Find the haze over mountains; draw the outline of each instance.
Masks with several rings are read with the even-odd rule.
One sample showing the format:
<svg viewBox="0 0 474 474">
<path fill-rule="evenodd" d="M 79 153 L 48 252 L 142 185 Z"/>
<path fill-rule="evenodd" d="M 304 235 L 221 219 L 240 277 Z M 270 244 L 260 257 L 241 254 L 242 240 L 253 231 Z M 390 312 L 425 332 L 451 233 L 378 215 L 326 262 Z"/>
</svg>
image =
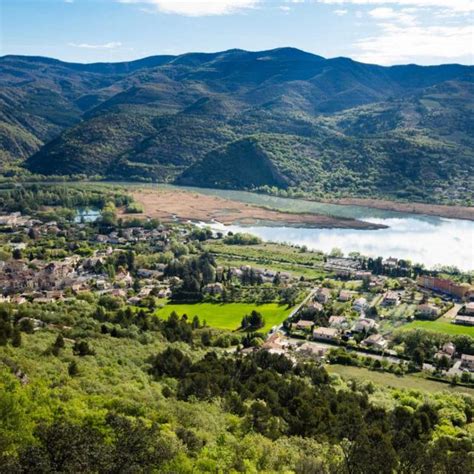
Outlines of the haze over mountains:
<svg viewBox="0 0 474 474">
<path fill-rule="evenodd" d="M 309 192 L 316 196 L 342 194 L 404 197 L 425 200 L 467 201 L 472 197 L 474 162 L 474 128 L 473 124 L 474 68 L 460 65 L 421 67 L 416 65 L 384 67 L 359 63 L 346 58 L 325 59 L 290 47 L 260 52 L 233 50 L 211 54 L 193 53 L 177 56 L 156 56 L 126 63 L 74 64 L 38 57 L 6 56 L 0 59 L 0 159 L 3 164 L 21 163 L 32 172 L 44 174 L 76 174 L 99 175 L 113 179 L 146 179 L 204 186 L 244 189 L 271 187 Z"/>
</svg>

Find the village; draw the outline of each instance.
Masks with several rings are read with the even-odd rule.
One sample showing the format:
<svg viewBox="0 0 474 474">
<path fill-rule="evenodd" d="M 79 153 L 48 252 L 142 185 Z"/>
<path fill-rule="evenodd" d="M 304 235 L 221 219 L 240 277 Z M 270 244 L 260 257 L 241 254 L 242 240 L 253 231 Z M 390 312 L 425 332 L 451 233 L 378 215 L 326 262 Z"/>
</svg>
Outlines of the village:
<svg viewBox="0 0 474 474">
<path fill-rule="evenodd" d="M 288 310 L 280 312 L 278 324 L 270 327 L 262 342 L 242 349 L 243 353 L 264 349 L 291 359 L 310 358 L 329 364 L 341 350 L 350 355 L 348 364 L 373 364 L 400 374 L 420 370 L 443 378 L 471 382 L 470 372 L 474 372 L 474 356 L 470 352 L 473 343 L 455 344 L 464 334 L 471 335 L 474 324 L 474 288 L 469 284 L 424 274 L 413 277 L 393 275 L 406 273 L 405 262 L 392 258 L 379 260 L 380 271 L 372 271 L 356 257 L 325 257 L 320 266 L 324 276 L 316 280 L 306 279 L 293 272 L 272 268 L 271 263 L 262 268 L 253 262 L 232 266 L 220 261 L 218 253 L 207 278 L 202 278 L 194 291 L 199 300 L 225 313 L 225 304 L 237 304 L 243 301 L 255 302 L 255 311 L 261 310 L 265 320 L 265 303 L 287 304 Z M 131 221 L 121 226 L 98 226 L 93 223 L 77 222 L 67 224 L 50 221 L 45 222 L 17 212 L 0 216 L 3 256 L 0 262 L 0 303 L 16 305 L 51 305 L 70 302 L 90 293 L 115 298 L 123 305 L 156 309 L 161 316 L 186 293 L 189 298 L 188 277 L 173 269 L 179 257 L 189 253 L 202 254 L 207 241 L 222 241 L 224 236 L 209 229 L 197 229 L 193 226 Z M 418 328 L 418 323 L 428 329 L 431 322 L 442 326 L 441 337 L 421 354 L 410 352 L 404 339 L 405 329 Z M 235 322 L 234 331 L 238 331 L 243 313 Z M 36 319 L 33 323 L 37 329 L 45 326 Z M 246 300 L 251 293 L 261 299 Z"/>
</svg>

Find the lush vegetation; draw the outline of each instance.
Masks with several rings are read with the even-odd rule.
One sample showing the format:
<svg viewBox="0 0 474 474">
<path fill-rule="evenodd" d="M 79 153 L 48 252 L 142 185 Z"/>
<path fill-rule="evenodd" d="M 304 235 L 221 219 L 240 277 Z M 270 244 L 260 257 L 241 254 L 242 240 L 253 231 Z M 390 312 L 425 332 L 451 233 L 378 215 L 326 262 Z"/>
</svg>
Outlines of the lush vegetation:
<svg viewBox="0 0 474 474">
<path fill-rule="evenodd" d="M 433 202 L 472 203 L 472 73 L 468 67 L 452 65 L 427 69 L 410 66 L 386 68 L 339 59 L 329 60 L 289 48 L 262 53 L 231 51 L 209 55 L 187 55 L 182 58 L 156 57 L 124 64 L 72 65 L 48 59 L 8 56 L 2 59 L 0 131 L 0 158 L 4 175 L 28 178 L 29 172 L 18 167 L 25 161 L 29 171 L 46 175 L 81 176 L 101 176 L 111 178 L 183 183 L 230 188 L 251 189 L 291 196 L 305 195 L 317 198 L 332 196 L 370 196 Z M 170 86 L 163 89 L 163 80 Z"/>
</svg>

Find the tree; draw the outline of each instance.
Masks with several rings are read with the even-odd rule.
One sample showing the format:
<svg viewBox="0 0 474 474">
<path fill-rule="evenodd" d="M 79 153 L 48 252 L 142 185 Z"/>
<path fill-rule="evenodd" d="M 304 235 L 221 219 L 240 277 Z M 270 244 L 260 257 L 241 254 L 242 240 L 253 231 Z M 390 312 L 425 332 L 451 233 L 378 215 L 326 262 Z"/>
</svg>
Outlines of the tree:
<svg viewBox="0 0 474 474">
<path fill-rule="evenodd" d="M 62 334 L 58 334 L 58 335 L 53 345 L 52 350 L 53 355 L 58 356 L 62 348 L 63 349 L 65 346 L 65 342 L 63 337 Z"/>
<path fill-rule="evenodd" d="M 200 323 L 199 318 L 196 314 L 193 318 L 192 323 L 192 327 L 194 330 L 199 328 L 200 327 Z"/>
<path fill-rule="evenodd" d="M 73 352 L 75 355 L 82 356 L 93 355 L 95 354 L 94 350 L 90 347 L 87 341 L 76 341 L 73 347 Z"/>
<path fill-rule="evenodd" d="M 423 350 L 419 348 L 418 348 L 413 351 L 412 359 L 416 366 L 421 369 L 423 366 L 425 358 L 425 355 Z"/>
<path fill-rule="evenodd" d="M 77 375 L 78 375 L 79 371 L 78 365 L 76 361 L 71 361 L 68 366 L 68 372 L 69 376 L 73 377 Z"/>
<path fill-rule="evenodd" d="M 242 319 L 241 324 L 242 329 L 253 331 L 257 330 L 265 326 L 265 321 L 261 313 L 257 312 L 256 310 L 252 310 L 251 314 L 246 316 Z"/>
<path fill-rule="evenodd" d="M 12 337 L 11 342 L 13 347 L 20 347 L 22 344 L 22 336 L 20 331 L 18 327 L 14 327 L 14 328 L 12 332 Z"/>
<path fill-rule="evenodd" d="M 23 255 L 22 256 L 22 252 L 20 248 L 15 248 L 12 253 L 13 258 L 17 260 L 22 259 Z"/>
<path fill-rule="evenodd" d="M 163 375 L 180 378 L 185 376 L 191 366 L 191 359 L 178 349 L 169 347 L 164 351 L 158 354 L 151 359 L 151 366 L 150 372 L 155 376 L 163 376 Z"/>
</svg>

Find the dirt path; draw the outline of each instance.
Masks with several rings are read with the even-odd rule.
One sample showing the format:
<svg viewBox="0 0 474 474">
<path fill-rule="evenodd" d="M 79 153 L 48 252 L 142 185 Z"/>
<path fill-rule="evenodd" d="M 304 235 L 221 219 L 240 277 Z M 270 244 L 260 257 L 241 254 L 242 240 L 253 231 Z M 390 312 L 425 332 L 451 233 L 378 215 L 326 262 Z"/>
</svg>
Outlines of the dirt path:
<svg viewBox="0 0 474 474">
<path fill-rule="evenodd" d="M 199 221 L 208 222 L 217 221 L 224 224 L 254 224 L 260 221 L 296 225 L 303 225 L 320 228 L 344 228 L 367 229 L 376 229 L 384 227 L 382 226 L 353 219 L 337 218 L 323 215 L 306 213 L 294 213 L 282 212 L 215 196 L 201 194 L 195 192 L 180 190 L 148 189 L 138 189 L 130 191 L 135 200 L 143 205 L 146 216 L 166 221 L 176 220 L 187 221 Z"/>
<path fill-rule="evenodd" d="M 334 204 L 363 206 L 372 208 L 402 212 L 430 215 L 456 219 L 474 220 L 474 207 L 456 206 L 440 205 L 421 203 L 405 203 L 393 201 L 363 198 L 340 198 L 326 201 Z"/>
</svg>

